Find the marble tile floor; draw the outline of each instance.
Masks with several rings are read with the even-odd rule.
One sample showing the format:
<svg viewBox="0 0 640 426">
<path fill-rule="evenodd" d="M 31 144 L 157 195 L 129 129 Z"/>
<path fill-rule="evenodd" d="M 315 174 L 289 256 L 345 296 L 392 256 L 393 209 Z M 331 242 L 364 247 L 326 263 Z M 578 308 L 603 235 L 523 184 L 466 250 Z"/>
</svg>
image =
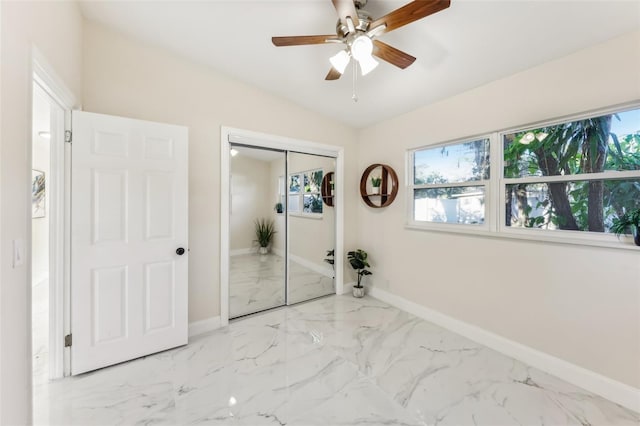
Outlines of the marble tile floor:
<svg viewBox="0 0 640 426">
<path fill-rule="evenodd" d="M 261 255 L 254 253 L 232 256 L 230 260 L 229 296 L 229 310 L 231 319 L 237 317 L 284 305 L 285 301 L 285 289 L 284 285 L 285 275 L 284 258 L 275 254 Z M 290 260 L 289 304 L 296 303 L 335 293 L 333 278 L 324 275 L 311 270 L 296 262 Z"/>
<path fill-rule="evenodd" d="M 35 387 L 34 424 L 87 425 L 209 424 L 214 425 L 492 425 L 639 425 L 640 415 L 464 338 L 372 298 L 355 299 L 350 296 L 331 296 L 233 321 L 229 326 L 196 338 L 186 346 L 76 377 L 56 381 Z"/>
</svg>

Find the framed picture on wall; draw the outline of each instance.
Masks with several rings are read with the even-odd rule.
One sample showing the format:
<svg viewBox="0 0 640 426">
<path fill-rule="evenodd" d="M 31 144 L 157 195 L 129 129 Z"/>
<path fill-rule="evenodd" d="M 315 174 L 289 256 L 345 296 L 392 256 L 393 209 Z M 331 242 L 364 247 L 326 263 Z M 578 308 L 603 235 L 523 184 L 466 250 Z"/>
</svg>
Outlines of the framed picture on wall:
<svg viewBox="0 0 640 426">
<path fill-rule="evenodd" d="M 45 218 L 45 187 L 46 189 L 45 173 L 42 171 L 36 170 L 32 170 L 32 218 Z"/>
</svg>

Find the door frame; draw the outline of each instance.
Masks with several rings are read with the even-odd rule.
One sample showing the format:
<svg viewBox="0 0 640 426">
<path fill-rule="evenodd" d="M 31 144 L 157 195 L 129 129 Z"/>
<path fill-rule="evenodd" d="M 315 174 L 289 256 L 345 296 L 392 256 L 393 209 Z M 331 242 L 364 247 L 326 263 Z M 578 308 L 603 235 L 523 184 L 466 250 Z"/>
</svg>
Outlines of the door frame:
<svg viewBox="0 0 640 426">
<path fill-rule="evenodd" d="M 66 86 L 36 46 L 31 47 L 31 72 L 29 125 L 28 134 L 32 135 L 33 119 L 31 112 L 33 108 L 33 83 L 41 87 L 60 112 L 51 121 L 49 188 L 49 256 L 49 378 L 60 378 L 70 374 L 70 351 L 64 347 L 64 336 L 70 333 L 70 282 L 69 278 L 70 256 L 69 246 L 70 238 L 70 163 L 71 146 L 65 140 L 66 132 L 71 130 L 71 110 L 77 104 L 73 94 Z M 27 240 L 28 253 L 27 272 L 29 287 L 28 326 L 29 346 L 29 356 L 31 356 L 31 344 L 32 334 L 31 311 L 32 298 L 31 291 L 32 282 L 31 269 L 31 193 L 29 189 L 27 196 L 28 201 Z M 31 175 L 33 156 L 31 142 L 27 146 L 28 155 L 27 174 Z"/>
<path fill-rule="evenodd" d="M 339 146 L 325 144 L 231 127 L 221 126 L 221 135 L 220 200 L 220 316 L 220 326 L 226 326 L 229 322 L 229 290 L 230 234 L 230 143 L 234 143 L 252 146 L 259 148 L 268 148 L 336 158 L 336 173 L 337 179 L 335 187 L 336 192 L 335 199 L 335 254 L 334 258 L 336 294 L 343 294 L 344 215 L 344 148 Z"/>
</svg>

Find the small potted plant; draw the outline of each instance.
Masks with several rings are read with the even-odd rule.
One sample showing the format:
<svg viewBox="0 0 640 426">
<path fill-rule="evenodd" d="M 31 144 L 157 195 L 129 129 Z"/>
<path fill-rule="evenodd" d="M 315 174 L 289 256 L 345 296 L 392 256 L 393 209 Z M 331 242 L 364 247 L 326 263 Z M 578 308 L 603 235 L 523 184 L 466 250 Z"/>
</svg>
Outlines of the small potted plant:
<svg viewBox="0 0 640 426">
<path fill-rule="evenodd" d="M 359 298 L 363 297 L 365 294 L 365 290 L 362 284 L 362 277 L 368 275 L 372 275 L 372 273 L 365 268 L 370 266 L 367 259 L 368 255 L 366 251 L 360 249 L 356 249 L 358 250 L 348 252 L 348 259 L 350 264 L 353 269 L 357 271 L 358 281 L 357 279 L 357 284 L 353 286 L 353 296 Z"/>
<path fill-rule="evenodd" d="M 284 210 L 283 204 L 280 202 L 279 202 L 275 204 L 274 209 L 277 212 L 275 213 L 282 214 L 283 212 L 283 208 Z"/>
<path fill-rule="evenodd" d="M 255 242 L 259 243 L 259 254 L 267 254 L 269 250 L 269 246 L 272 238 L 275 233 L 274 225 L 273 220 L 268 220 L 264 218 L 260 218 L 255 220 L 255 232 L 256 238 Z"/>
<path fill-rule="evenodd" d="M 371 177 L 372 190 L 372 194 L 380 194 L 380 189 L 382 180 L 380 176 L 375 176 Z"/>
<path fill-rule="evenodd" d="M 615 233 L 618 237 L 622 234 L 626 233 L 627 229 L 630 228 L 634 237 L 634 241 L 637 246 L 640 246 L 640 208 L 639 208 L 627 213 L 625 213 L 619 217 L 613 219 L 613 223 L 610 229 L 613 233 Z"/>
</svg>

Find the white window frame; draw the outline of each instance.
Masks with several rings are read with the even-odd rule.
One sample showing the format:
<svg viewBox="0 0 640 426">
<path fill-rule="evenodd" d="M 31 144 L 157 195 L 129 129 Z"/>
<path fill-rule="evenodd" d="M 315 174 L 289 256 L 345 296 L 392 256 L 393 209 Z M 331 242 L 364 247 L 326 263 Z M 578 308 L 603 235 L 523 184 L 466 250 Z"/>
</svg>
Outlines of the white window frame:
<svg viewBox="0 0 640 426">
<path fill-rule="evenodd" d="M 493 165 L 490 159 L 494 156 L 495 138 L 495 134 L 484 134 L 467 138 L 457 139 L 438 144 L 422 146 L 408 150 L 406 161 L 406 197 L 407 227 L 417 229 L 478 234 L 485 234 L 495 229 L 496 215 L 494 203 L 492 202 L 494 190 L 492 182 L 493 176 Z M 414 184 L 414 167 L 415 153 L 419 151 L 435 149 L 442 147 L 462 144 L 485 139 L 489 140 L 489 179 L 484 180 L 437 184 Z M 414 219 L 414 191 L 418 189 L 464 187 L 475 186 L 484 188 L 485 208 L 484 224 L 469 224 L 438 222 L 420 221 Z"/>
<path fill-rule="evenodd" d="M 505 134 L 532 130 L 587 118 L 623 112 L 640 108 L 640 100 L 635 102 L 618 105 L 511 128 L 480 135 L 452 140 L 442 143 L 411 148 L 406 151 L 405 163 L 406 167 L 405 179 L 406 197 L 405 201 L 406 221 L 405 229 L 477 235 L 494 238 L 513 239 L 548 242 L 561 244 L 595 246 L 626 250 L 637 250 L 631 236 L 616 236 L 610 233 L 602 233 L 585 231 L 551 230 L 536 228 L 521 228 L 506 226 L 506 185 L 521 183 L 544 183 L 558 181 L 579 181 L 605 179 L 640 179 L 640 171 L 609 171 L 601 173 L 517 178 L 504 178 L 504 154 L 503 139 Z M 414 152 L 421 150 L 434 148 L 487 138 L 490 142 L 490 177 L 485 188 L 485 225 L 452 224 L 436 222 L 414 221 L 413 216 L 413 190 L 421 186 L 413 185 L 413 168 Z M 445 184 L 441 186 L 476 186 L 474 182 L 466 182 L 462 184 Z"/>
<path fill-rule="evenodd" d="M 304 212 L 304 195 L 316 195 L 322 201 L 321 188 L 320 186 L 317 192 L 304 192 L 304 175 L 313 173 L 318 171 L 322 172 L 323 178 L 325 174 L 323 168 L 317 168 L 297 172 L 289 173 L 286 183 L 286 194 L 289 207 L 289 213 L 294 216 L 322 219 L 324 211 L 324 204 L 323 207 L 323 213 L 311 212 Z M 290 192 L 290 184 L 291 176 L 299 176 L 300 188 L 300 192 Z M 292 195 L 298 197 L 298 210 L 294 211 L 290 209 L 291 203 L 291 199 Z"/>
</svg>

